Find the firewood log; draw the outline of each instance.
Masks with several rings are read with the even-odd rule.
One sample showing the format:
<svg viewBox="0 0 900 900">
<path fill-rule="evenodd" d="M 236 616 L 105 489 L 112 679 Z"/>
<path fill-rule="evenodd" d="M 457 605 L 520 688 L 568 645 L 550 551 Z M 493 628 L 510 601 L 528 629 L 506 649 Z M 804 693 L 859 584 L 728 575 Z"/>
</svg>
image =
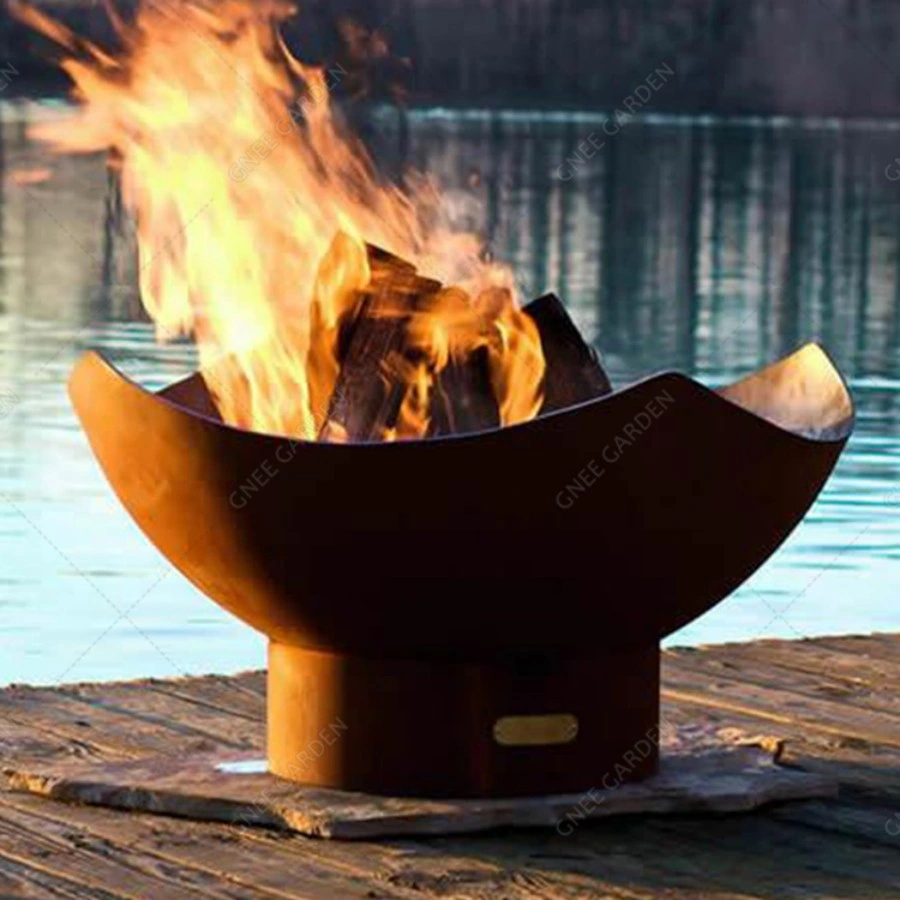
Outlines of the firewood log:
<svg viewBox="0 0 900 900">
<path fill-rule="evenodd" d="M 395 425 L 405 393 L 404 358 L 407 354 L 407 327 L 422 299 L 439 291 L 441 283 L 417 275 L 413 266 L 389 263 L 388 274 L 381 272 L 366 289 L 351 319 L 343 323 L 338 353 L 340 368 L 326 421 L 319 436 L 326 440 L 370 441 L 382 439 Z"/>
<path fill-rule="evenodd" d="M 499 409 L 490 379 L 489 358 L 487 347 L 480 347 L 469 353 L 463 360 L 450 360 L 437 376 L 431 401 L 431 421 L 429 435 L 434 436 L 468 433 L 499 427 L 500 423 Z"/>
<path fill-rule="evenodd" d="M 525 306 L 523 311 L 535 322 L 540 335 L 546 366 L 544 381 L 544 400 L 540 411 L 540 415 L 577 404 L 611 392 L 611 384 L 599 361 L 595 350 L 584 341 L 567 311 L 556 295 L 550 293 L 538 298 Z"/>
<path fill-rule="evenodd" d="M 366 245 L 372 280 L 352 312 L 342 323 L 338 349 L 340 368 L 325 423 L 319 435 L 325 440 L 376 441 L 395 431 L 404 400 L 408 397 L 409 375 L 429 357 L 410 337 L 410 324 L 416 316 L 445 315 L 448 344 L 454 348 L 439 371 L 430 373 L 433 380 L 428 411 L 428 436 L 466 433 L 500 427 L 500 414 L 491 379 L 488 346 L 478 344 L 472 350 L 453 338 L 454 320 L 470 299 L 459 288 L 442 288 L 438 282 L 419 276 L 412 264 L 378 247 Z M 610 393 L 612 387 L 593 349 L 584 340 L 557 296 L 548 294 L 529 303 L 524 310 L 538 328 L 546 363 L 542 414 Z"/>
</svg>

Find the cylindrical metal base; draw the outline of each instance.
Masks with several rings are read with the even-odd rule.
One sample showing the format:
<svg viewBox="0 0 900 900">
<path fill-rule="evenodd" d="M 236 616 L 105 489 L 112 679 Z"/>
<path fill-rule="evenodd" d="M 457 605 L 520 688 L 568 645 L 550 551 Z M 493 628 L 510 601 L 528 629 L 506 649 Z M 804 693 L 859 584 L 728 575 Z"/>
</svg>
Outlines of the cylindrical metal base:
<svg viewBox="0 0 900 900">
<path fill-rule="evenodd" d="M 534 658 L 493 662 L 469 662 L 380 659 L 316 652 L 270 641 L 268 679 L 268 759 L 271 772 L 299 782 L 372 793 L 434 797 L 500 797 L 575 792 L 606 788 L 653 774 L 658 760 L 659 687 L 659 647 L 630 649 L 592 660 L 551 660 Z"/>
</svg>

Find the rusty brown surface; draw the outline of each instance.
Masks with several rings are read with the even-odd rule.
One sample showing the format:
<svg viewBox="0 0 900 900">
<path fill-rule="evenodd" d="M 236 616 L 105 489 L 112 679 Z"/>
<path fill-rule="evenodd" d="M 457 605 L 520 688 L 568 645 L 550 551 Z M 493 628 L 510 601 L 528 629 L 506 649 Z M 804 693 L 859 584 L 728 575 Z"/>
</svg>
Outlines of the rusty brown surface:
<svg viewBox="0 0 900 900">
<path fill-rule="evenodd" d="M 380 747 L 398 748 L 438 696 L 451 709 L 476 709 L 479 697 L 493 715 L 585 711 L 584 751 L 605 758 L 638 740 L 647 724 L 647 698 L 656 692 L 656 669 L 636 662 L 656 653 L 659 640 L 718 603 L 763 563 L 802 518 L 828 477 L 848 437 L 853 412 L 841 379 L 820 350 L 809 347 L 753 381 L 753 412 L 741 407 L 741 390 L 730 400 L 677 373 L 664 373 L 602 398 L 516 426 L 470 435 L 388 444 L 337 445 L 299 441 L 236 430 L 202 413 L 209 408 L 198 380 L 155 396 L 127 380 L 97 354 L 86 354 L 73 375 L 70 393 L 95 453 L 122 502 L 160 551 L 207 595 L 282 646 L 329 654 L 341 665 L 314 671 L 316 690 L 358 721 L 359 734 L 371 734 L 341 772 L 321 773 L 326 782 L 376 790 L 382 777 L 400 791 L 405 767 L 409 787 L 436 783 L 437 760 L 422 758 L 420 774 L 400 749 L 379 768 L 360 769 L 376 738 L 367 705 L 380 706 L 390 728 Z M 435 745 L 456 733 L 464 760 L 455 791 L 489 794 L 576 789 L 581 763 L 574 758 L 558 768 L 549 756 L 520 768 L 483 754 L 474 736 L 484 727 L 477 712 L 471 721 L 429 725 Z M 290 699 L 270 709 L 271 724 L 289 752 L 322 717 Z M 410 703 L 358 689 L 369 676 L 386 679 L 401 660 L 415 661 Z M 553 691 L 550 676 L 532 681 L 530 706 L 516 680 L 527 666 L 585 675 Z M 449 665 L 456 692 L 470 670 L 483 681 L 456 707 L 442 685 Z M 796 431 L 773 425 L 771 413 L 795 408 L 804 399 Z M 284 667 L 285 697 L 306 663 Z M 819 392 L 824 437 L 812 437 Z"/>
</svg>

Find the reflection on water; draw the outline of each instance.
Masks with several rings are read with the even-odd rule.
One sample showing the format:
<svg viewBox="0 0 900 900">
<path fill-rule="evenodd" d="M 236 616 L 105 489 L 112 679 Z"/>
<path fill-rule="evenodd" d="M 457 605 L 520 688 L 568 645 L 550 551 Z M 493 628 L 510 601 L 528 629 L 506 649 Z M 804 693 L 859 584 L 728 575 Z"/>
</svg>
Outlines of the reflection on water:
<svg viewBox="0 0 900 900">
<path fill-rule="evenodd" d="M 529 295 L 555 288 L 568 302 L 619 384 L 660 368 L 681 368 L 712 384 L 723 383 L 814 338 L 822 341 L 850 380 L 859 412 L 857 430 L 835 476 L 806 520 L 774 558 L 735 595 L 675 637 L 682 642 L 900 629 L 900 529 L 897 473 L 900 466 L 900 181 L 892 180 L 900 150 L 900 131 L 894 126 L 658 120 L 632 124 L 590 157 L 577 148 L 602 125 L 589 117 L 453 114 L 418 112 L 402 129 L 387 115 L 369 129 L 379 155 L 428 169 L 452 188 L 455 216 L 487 230 L 498 253 L 513 262 Z M 77 355 L 87 346 L 102 346 L 131 374 L 153 388 L 191 369 L 192 353 L 185 345 L 158 347 L 138 312 L 131 244 L 115 226 L 115 197 L 100 159 L 61 159 L 50 182 L 17 186 L 11 173 L 48 164 L 44 152 L 26 139 L 26 120 L 58 112 L 34 105 L 0 106 L 3 122 L 0 162 L 4 174 L 0 210 L 0 624 L 0 681 L 47 682 L 239 669 L 263 664 L 262 642 L 173 573 L 126 516 L 98 471 L 65 398 L 64 381 Z"/>
</svg>

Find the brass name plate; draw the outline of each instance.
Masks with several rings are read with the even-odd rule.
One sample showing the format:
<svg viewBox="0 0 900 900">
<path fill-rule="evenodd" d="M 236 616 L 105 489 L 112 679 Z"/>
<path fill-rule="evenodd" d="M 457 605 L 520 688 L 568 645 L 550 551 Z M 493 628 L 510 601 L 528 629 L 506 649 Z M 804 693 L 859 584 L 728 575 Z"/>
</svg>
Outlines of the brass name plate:
<svg viewBox="0 0 900 900">
<path fill-rule="evenodd" d="M 578 718 L 570 714 L 551 714 L 549 715 L 505 716 L 495 721 L 493 728 L 493 737 L 498 744 L 506 746 L 543 746 L 565 744 L 574 741 L 578 733 Z"/>
</svg>

